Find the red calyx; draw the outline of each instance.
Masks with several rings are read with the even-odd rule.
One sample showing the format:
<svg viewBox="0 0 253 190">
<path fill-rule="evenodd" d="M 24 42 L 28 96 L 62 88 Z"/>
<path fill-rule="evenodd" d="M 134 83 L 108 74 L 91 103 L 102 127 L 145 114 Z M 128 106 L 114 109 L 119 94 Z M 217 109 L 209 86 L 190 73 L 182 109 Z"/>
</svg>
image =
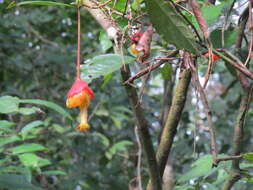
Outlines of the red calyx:
<svg viewBox="0 0 253 190">
<path fill-rule="evenodd" d="M 141 31 L 135 31 L 137 32 L 133 33 L 132 37 L 131 35 L 130 38 L 133 42 L 134 43 L 138 43 L 138 42 L 143 34 Z"/>
<path fill-rule="evenodd" d="M 72 85 L 69 91 L 68 90 L 67 96 L 68 98 L 80 93 L 83 91 L 87 92 L 90 96 L 90 99 L 93 99 L 94 97 L 94 92 L 91 90 L 86 82 L 79 78 L 76 78 L 75 82 Z"/>
<path fill-rule="evenodd" d="M 217 54 L 213 53 L 212 52 L 212 57 L 213 61 L 216 61 L 220 59 L 220 58 Z M 208 58 L 209 58 L 209 52 L 207 52 L 202 55 L 204 56 Z"/>
</svg>

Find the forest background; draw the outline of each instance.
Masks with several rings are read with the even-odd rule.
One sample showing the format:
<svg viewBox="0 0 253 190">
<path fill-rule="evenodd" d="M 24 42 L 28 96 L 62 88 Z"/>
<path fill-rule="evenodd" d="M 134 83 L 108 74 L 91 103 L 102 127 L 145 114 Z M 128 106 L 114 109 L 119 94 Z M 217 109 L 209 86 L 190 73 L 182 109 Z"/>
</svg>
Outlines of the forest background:
<svg viewBox="0 0 253 190">
<path fill-rule="evenodd" d="M 72 2 L 66 1 L 18 1 L 0 0 L 0 143 L 0 189 L 57 189 L 61 190 L 128 189 L 133 190 L 150 189 L 157 190 L 161 189 L 192 190 L 200 189 L 213 190 L 251 190 L 253 186 L 252 169 L 253 165 L 252 140 L 253 109 L 250 105 L 252 98 L 252 65 L 251 56 L 253 40 L 252 21 L 252 1 L 237 0 L 207 1 L 120 0 L 98 1 L 88 0 Z M 74 129 L 78 122 L 78 109 L 67 109 L 65 105 L 68 90 L 75 79 L 75 64 L 77 49 L 77 6 L 80 6 L 81 18 L 81 78 L 87 82 L 96 95 L 89 107 L 89 118 L 90 130 L 83 132 Z M 141 52 L 137 55 L 131 52 L 133 28 L 139 27 L 142 32 L 146 31 L 150 24 L 153 24 L 154 32 L 151 44 L 144 42 L 151 48 L 147 60 L 141 61 Z"/>
</svg>

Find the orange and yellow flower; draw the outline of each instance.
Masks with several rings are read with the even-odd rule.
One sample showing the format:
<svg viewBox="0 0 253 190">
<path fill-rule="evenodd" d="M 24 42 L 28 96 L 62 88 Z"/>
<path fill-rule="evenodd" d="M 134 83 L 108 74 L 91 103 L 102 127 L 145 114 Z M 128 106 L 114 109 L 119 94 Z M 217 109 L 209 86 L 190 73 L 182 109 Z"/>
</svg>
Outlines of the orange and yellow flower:
<svg viewBox="0 0 253 190">
<path fill-rule="evenodd" d="M 94 95 L 93 91 L 90 89 L 87 83 L 79 78 L 76 79 L 76 80 L 71 87 L 71 88 L 67 94 L 67 98 L 66 105 L 68 108 L 80 107 L 80 123 L 77 127 L 77 129 L 81 131 L 85 131 L 89 129 L 90 127 L 88 123 L 88 115 L 87 111 L 90 101 L 93 99 Z"/>
</svg>

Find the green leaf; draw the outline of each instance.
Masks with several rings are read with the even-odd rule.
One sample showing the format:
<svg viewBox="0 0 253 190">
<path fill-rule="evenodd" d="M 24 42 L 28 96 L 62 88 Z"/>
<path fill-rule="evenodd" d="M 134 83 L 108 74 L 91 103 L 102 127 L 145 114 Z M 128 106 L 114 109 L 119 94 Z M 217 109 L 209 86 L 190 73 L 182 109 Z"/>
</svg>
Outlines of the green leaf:
<svg viewBox="0 0 253 190">
<path fill-rule="evenodd" d="M 160 0 L 145 0 L 146 5 L 152 23 L 156 29 L 159 34 L 163 36 L 166 41 L 173 44 L 178 48 L 180 49 L 184 49 L 190 52 L 197 54 L 199 54 L 193 33 L 192 32 L 184 21 L 182 17 L 176 11 L 172 4 L 166 1 Z"/>
<path fill-rule="evenodd" d="M 221 15 L 223 7 L 230 4 L 231 2 L 230 0 L 229 1 L 225 1 L 218 5 L 214 5 L 210 4 L 207 5 L 202 7 L 201 10 L 202 13 L 204 17 L 208 24 L 209 25 L 215 24 L 214 23 L 214 21 Z"/>
<path fill-rule="evenodd" d="M 27 153 L 19 155 L 18 156 L 22 164 L 27 167 L 31 167 L 38 168 L 49 165 L 51 164 L 49 160 L 42 158 L 38 157 L 36 154 L 30 153 Z"/>
<path fill-rule="evenodd" d="M 26 99 L 18 101 L 21 103 L 26 103 L 40 105 L 45 106 L 59 113 L 65 117 L 69 118 L 67 119 L 73 120 L 73 119 L 69 113 L 65 111 L 62 107 L 52 102 L 44 100 L 34 99 Z"/>
<path fill-rule="evenodd" d="M 0 138 L 0 146 L 1 146 L 11 143 L 18 141 L 22 140 L 21 139 L 20 137 L 16 136 L 11 136 L 9 137 L 4 137 Z"/>
<path fill-rule="evenodd" d="M 126 149 L 126 146 L 131 145 L 132 145 L 134 144 L 130 141 L 125 140 L 118 142 L 111 147 L 108 152 L 105 153 L 107 154 L 105 154 L 108 159 L 111 159 L 112 157 L 117 151 L 124 150 Z"/>
<path fill-rule="evenodd" d="M 198 177 L 206 175 L 212 168 L 212 156 L 210 155 L 206 155 L 200 158 L 192 164 L 192 169 L 191 169 L 180 177 L 179 180 L 180 182 L 184 182 L 194 178 L 198 178 Z"/>
<path fill-rule="evenodd" d="M 46 147 L 43 146 L 39 144 L 32 143 L 30 144 L 26 144 L 20 145 L 11 149 L 11 150 L 13 154 L 17 154 L 31 152 L 46 150 Z"/>
<path fill-rule="evenodd" d="M 19 107 L 18 109 L 19 103 L 19 99 L 17 97 L 7 96 L 3 96 L 1 97 L 0 98 L 0 113 L 4 113 L 5 114 L 14 112 L 18 111 Z"/>
<path fill-rule="evenodd" d="M 108 36 L 106 32 L 102 31 L 101 30 L 99 37 L 99 39 L 102 51 L 104 53 L 109 49 L 112 47 L 112 43 Z"/>
<path fill-rule="evenodd" d="M 96 132 L 94 135 L 99 137 L 101 140 L 102 144 L 106 147 L 108 147 L 110 144 L 110 142 L 108 138 L 104 135 L 100 133 Z"/>
<path fill-rule="evenodd" d="M 235 42 L 237 37 L 237 31 L 232 29 L 233 30 L 226 30 L 224 33 L 224 48 L 228 48 L 232 46 Z M 212 42 L 214 48 L 221 48 L 222 46 L 221 41 L 222 43 L 222 33 L 221 29 L 217 29 L 213 31 L 212 31 L 210 35 L 210 38 Z"/>
<path fill-rule="evenodd" d="M 0 186 L 1 188 L 5 188 L 9 190 L 18 190 L 22 189 L 31 190 L 42 190 L 42 189 L 33 185 L 27 181 L 25 177 L 21 175 L 11 174 L 0 174 Z"/>
<path fill-rule="evenodd" d="M 38 120 L 34 121 L 28 124 L 24 127 L 22 129 L 20 132 L 21 135 L 23 139 L 25 139 L 27 135 L 27 133 L 29 133 L 32 129 L 33 131 L 33 128 L 43 125 L 44 125 L 44 122 L 40 121 L 41 120 Z"/>
<path fill-rule="evenodd" d="M 50 170 L 42 172 L 42 175 L 52 176 L 53 175 L 62 175 L 66 176 L 67 175 L 66 172 L 59 170 Z"/>
<path fill-rule="evenodd" d="M 24 1 L 16 4 L 17 6 L 28 5 L 36 5 L 51 6 L 61 6 L 74 7 L 73 5 L 69 4 L 62 3 L 58 2 L 50 1 Z"/>
<path fill-rule="evenodd" d="M 81 75 L 82 79 L 88 82 L 91 82 L 92 80 L 101 76 L 104 76 L 109 74 L 115 71 L 120 69 L 123 64 L 120 56 L 115 54 L 105 54 L 103 55 L 99 55 L 87 61 L 86 62 L 85 64 L 81 66 L 81 71 L 82 71 Z M 134 61 L 134 59 L 133 57 L 125 56 L 124 59 L 125 64 L 128 64 Z"/>
<path fill-rule="evenodd" d="M 24 115 L 29 115 L 33 114 L 37 112 L 41 112 L 41 110 L 39 108 L 35 107 L 28 108 L 24 107 L 25 108 L 19 108 L 18 112 Z"/>
<path fill-rule="evenodd" d="M 162 78 L 165 79 L 170 80 L 171 78 L 172 73 L 173 69 L 172 71 L 172 65 L 170 64 L 165 64 L 161 69 Z"/>
<path fill-rule="evenodd" d="M 105 75 L 104 78 L 103 82 L 101 86 L 102 89 L 104 89 L 111 79 L 112 79 L 113 75 L 112 73 Z"/>
<path fill-rule="evenodd" d="M 245 160 L 249 160 L 247 161 L 253 162 L 253 152 L 249 153 L 246 153 L 242 155 Z"/>
<path fill-rule="evenodd" d="M 0 130 L 5 128 L 9 128 L 15 126 L 16 124 L 12 122 L 5 120 L 0 120 Z"/>
</svg>

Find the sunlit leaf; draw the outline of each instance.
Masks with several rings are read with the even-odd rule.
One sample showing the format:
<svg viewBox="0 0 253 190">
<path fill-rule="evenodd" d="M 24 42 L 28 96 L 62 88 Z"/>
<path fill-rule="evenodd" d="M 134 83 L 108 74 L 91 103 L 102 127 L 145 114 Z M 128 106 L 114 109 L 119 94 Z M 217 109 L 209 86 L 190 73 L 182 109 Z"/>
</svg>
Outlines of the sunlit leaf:
<svg viewBox="0 0 253 190">
<path fill-rule="evenodd" d="M 15 126 L 16 124 L 12 122 L 5 120 L 0 120 L 0 130 L 3 129 L 9 128 Z"/>
<path fill-rule="evenodd" d="M 120 69 L 123 64 L 123 63 L 120 56 L 115 54 L 105 54 L 103 55 L 99 55 L 87 61 L 86 62 L 81 68 L 82 73 L 81 74 L 82 79 L 88 82 L 91 82 L 92 80 L 101 76 L 104 76 L 109 74 Z M 127 64 L 132 63 L 134 59 L 133 57 L 125 56 L 124 59 L 124 63 Z"/>
<path fill-rule="evenodd" d="M 47 1 L 24 1 L 20 2 L 16 4 L 17 6 L 28 5 L 36 5 L 51 6 L 63 6 L 72 7 L 74 6 L 70 4 L 60 3 L 62 2 Z"/>
<path fill-rule="evenodd" d="M 15 147 L 11 149 L 11 150 L 13 154 L 17 154 L 31 152 L 46 150 L 46 147 L 43 146 L 39 144 L 32 143 L 30 144 L 23 144 Z"/>
<path fill-rule="evenodd" d="M 38 168 L 36 167 L 41 167 L 46 166 L 51 164 L 49 160 L 42 158 L 38 157 L 36 154 L 30 153 L 26 153 L 24 154 L 18 155 L 19 158 L 21 162 L 24 166 Z"/>
<path fill-rule="evenodd" d="M 249 162 L 253 162 L 253 153 L 251 152 L 249 153 L 247 153 L 243 154 L 243 158 L 246 160 L 251 161 Z"/>
<path fill-rule="evenodd" d="M 102 31 L 101 30 L 99 37 L 99 39 L 102 51 L 104 53 L 109 49 L 112 47 L 112 43 L 108 36 L 106 32 Z"/>
<path fill-rule="evenodd" d="M 17 97 L 7 96 L 3 96 L 1 97 L 0 98 L 0 113 L 4 113 L 5 114 L 14 112 L 18 111 L 19 107 L 18 109 L 19 103 L 19 99 Z"/>
<path fill-rule="evenodd" d="M 70 114 L 61 107 L 58 105 L 52 102 L 44 100 L 34 99 L 24 99 L 19 101 L 21 102 L 19 103 L 24 103 L 33 104 L 45 106 L 59 113 L 65 117 L 66 117 L 71 120 L 73 120 L 73 119 Z"/>
</svg>

